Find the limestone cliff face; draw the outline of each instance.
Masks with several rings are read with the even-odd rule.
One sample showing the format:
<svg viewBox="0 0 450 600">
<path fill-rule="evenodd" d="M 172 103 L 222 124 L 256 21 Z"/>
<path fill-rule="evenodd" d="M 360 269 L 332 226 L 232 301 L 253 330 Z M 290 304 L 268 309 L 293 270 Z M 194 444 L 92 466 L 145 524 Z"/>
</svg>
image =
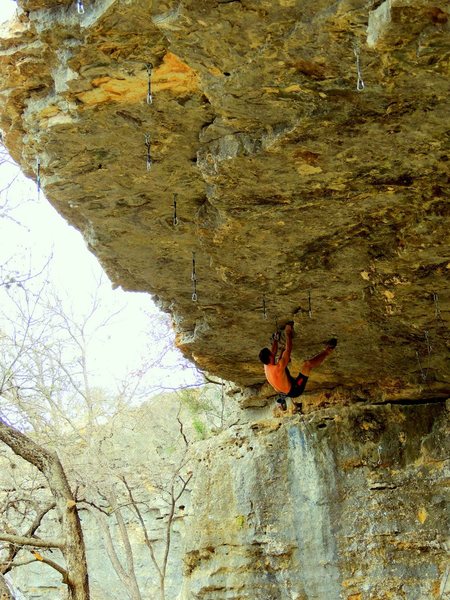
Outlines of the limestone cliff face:
<svg viewBox="0 0 450 600">
<path fill-rule="evenodd" d="M 266 343 L 277 319 L 294 318 L 302 334 L 296 345 L 295 362 L 316 351 L 332 333 L 339 335 L 342 352 L 323 370 L 317 387 L 355 389 L 359 396 L 385 398 L 445 395 L 449 389 L 448 346 L 449 266 L 448 239 L 449 145 L 449 3 L 436 0 L 342 0 L 332 3 L 327 0 L 185 0 L 181 2 L 134 0 L 86 0 L 80 15 L 75 1 L 19 0 L 19 17 L 1 32 L 1 125 L 6 145 L 28 175 L 35 177 L 39 158 L 42 187 L 50 200 L 69 221 L 79 227 L 115 283 L 129 289 L 150 291 L 173 316 L 180 348 L 202 368 L 244 386 L 263 383 L 256 352 Z M 192 302 L 192 256 L 195 251 L 198 302 Z M 152 104 L 146 103 L 150 62 Z M 175 193 L 178 225 L 173 225 Z M 146 171 L 148 146 L 151 165 Z"/>
<path fill-rule="evenodd" d="M 184 600 L 392 600 L 441 600 L 446 597 L 444 487 L 444 399 L 449 395 L 449 223 L 450 5 L 440 0 L 173 0 L 86 0 L 81 15 L 74 1 L 19 0 L 19 16 L 0 32 L 0 115 L 4 141 L 27 175 L 40 178 L 45 194 L 67 220 L 79 228 L 115 283 L 127 289 L 149 291 L 173 317 L 179 347 L 203 369 L 246 388 L 241 406 L 265 405 L 268 394 L 257 355 L 278 323 L 294 318 L 296 326 L 292 370 L 334 333 L 339 339 L 338 350 L 312 379 L 305 402 L 309 416 L 253 421 L 249 410 L 242 424 L 210 442 L 199 460 L 185 560 Z M 369 403 L 366 407 L 347 406 L 356 401 Z M 385 404 L 410 400 L 411 406 Z"/>
<path fill-rule="evenodd" d="M 209 442 L 208 449 L 200 454 L 197 473 L 202 485 L 195 488 L 191 509 L 193 515 L 185 558 L 185 585 L 181 600 L 429 600 L 449 597 L 448 564 L 448 492 L 447 488 L 449 444 L 448 414 L 443 403 L 402 406 L 386 405 L 317 411 L 312 417 L 277 421 L 272 419 L 234 428 Z"/>
</svg>

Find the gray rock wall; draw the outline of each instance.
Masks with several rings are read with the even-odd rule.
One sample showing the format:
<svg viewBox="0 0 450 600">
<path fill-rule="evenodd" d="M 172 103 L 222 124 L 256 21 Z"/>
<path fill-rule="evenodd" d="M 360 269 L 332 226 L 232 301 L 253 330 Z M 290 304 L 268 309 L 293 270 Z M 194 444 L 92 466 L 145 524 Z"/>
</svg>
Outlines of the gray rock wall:
<svg viewBox="0 0 450 600">
<path fill-rule="evenodd" d="M 425 600 L 449 598 L 450 588 L 446 566 L 448 543 L 448 413 L 443 402 L 429 404 L 356 406 L 318 411 L 312 415 L 263 420 L 238 426 L 206 443 L 199 457 L 185 558 L 185 580 L 180 600 L 388 600 Z"/>
</svg>

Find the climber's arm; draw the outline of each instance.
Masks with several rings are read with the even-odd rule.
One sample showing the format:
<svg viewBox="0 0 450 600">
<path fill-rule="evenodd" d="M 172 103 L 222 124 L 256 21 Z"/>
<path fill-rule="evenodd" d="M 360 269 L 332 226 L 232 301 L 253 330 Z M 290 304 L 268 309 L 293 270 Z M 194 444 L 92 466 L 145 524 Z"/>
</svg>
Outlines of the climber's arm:
<svg viewBox="0 0 450 600">
<path fill-rule="evenodd" d="M 292 348 L 293 327 L 291 324 L 287 324 L 285 329 L 286 335 L 286 347 L 282 354 L 281 354 L 280 358 L 278 362 L 284 369 L 289 364 Z"/>
<path fill-rule="evenodd" d="M 278 334 L 274 334 L 272 337 L 272 341 L 271 352 L 276 356 L 278 349 L 278 341 L 279 337 Z"/>
</svg>

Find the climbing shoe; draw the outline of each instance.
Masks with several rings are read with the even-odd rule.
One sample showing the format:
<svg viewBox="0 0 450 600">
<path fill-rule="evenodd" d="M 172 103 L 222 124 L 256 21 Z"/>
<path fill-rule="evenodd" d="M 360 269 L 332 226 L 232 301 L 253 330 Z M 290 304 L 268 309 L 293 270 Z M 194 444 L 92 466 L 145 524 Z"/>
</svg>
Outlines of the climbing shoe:
<svg viewBox="0 0 450 600">
<path fill-rule="evenodd" d="M 332 338 L 328 340 L 326 344 L 327 346 L 328 347 L 333 349 L 336 348 L 338 342 L 337 338 Z"/>
<path fill-rule="evenodd" d="M 287 409 L 287 405 L 285 396 L 279 396 L 276 401 L 279 406 L 282 409 L 280 410 L 286 411 Z"/>
</svg>

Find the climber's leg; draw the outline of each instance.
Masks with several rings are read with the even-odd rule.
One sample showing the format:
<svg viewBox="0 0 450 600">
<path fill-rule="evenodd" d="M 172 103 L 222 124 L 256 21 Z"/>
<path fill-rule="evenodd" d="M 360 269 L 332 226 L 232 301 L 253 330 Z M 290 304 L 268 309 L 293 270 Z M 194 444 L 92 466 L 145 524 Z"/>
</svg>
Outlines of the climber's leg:
<svg viewBox="0 0 450 600">
<path fill-rule="evenodd" d="M 310 375 L 311 370 L 321 365 L 324 361 L 335 348 L 337 344 L 337 339 L 332 337 L 327 343 L 325 349 L 318 354 L 311 358 L 307 360 L 303 363 L 299 377 L 302 375 L 306 376 Z"/>
</svg>

